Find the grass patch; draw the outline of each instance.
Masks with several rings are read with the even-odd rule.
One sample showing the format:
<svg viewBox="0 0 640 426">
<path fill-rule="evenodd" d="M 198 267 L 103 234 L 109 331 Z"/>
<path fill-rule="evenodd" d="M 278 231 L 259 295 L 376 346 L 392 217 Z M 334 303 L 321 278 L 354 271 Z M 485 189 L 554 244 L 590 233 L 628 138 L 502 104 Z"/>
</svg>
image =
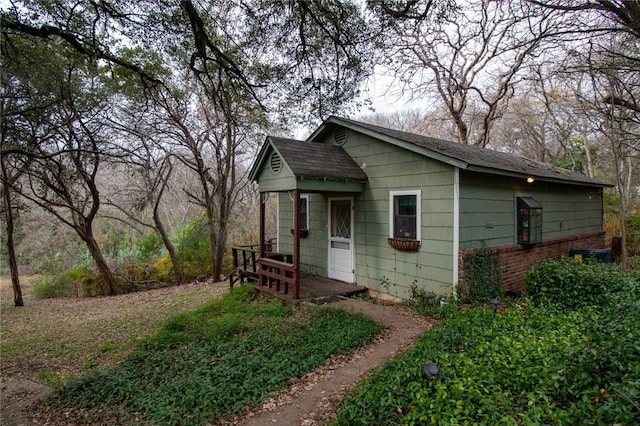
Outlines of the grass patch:
<svg viewBox="0 0 640 426">
<path fill-rule="evenodd" d="M 640 296 L 640 285 L 637 279 L 628 278 L 625 285 L 602 295 L 598 306 L 585 306 L 572 310 L 561 310 L 522 303 L 495 315 L 485 307 L 461 311 L 426 334 L 403 356 L 386 364 L 343 400 L 333 425 L 479 424 L 486 425 L 544 424 L 549 425 L 576 424 L 640 424 Z M 422 367 L 431 361 L 440 365 L 441 374 L 435 379 L 426 379 Z"/>
<path fill-rule="evenodd" d="M 116 349 L 116 345 L 113 340 L 108 340 L 108 341 L 104 343 L 98 347 L 99 351 L 103 353 L 106 352 L 111 351 Z"/>
<path fill-rule="evenodd" d="M 363 315 L 348 313 L 338 309 L 314 307 L 295 307 L 273 299 L 255 296 L 252 286 L 241 286 L 224 296 L 193 311 L 180 314 L 170 319 L 157 334 L 140 345 L 129 358 L 114 368 L 94 372 L 70 381 L 47 401 L 54 406 L 79 409 L 88 421 L 100 423 L 107 420 L 121 424 L 127 423 L 201 425 L 231 414 L 240 413 L 245 406 L 255 406 L 273 392 L 286 386 L 289 378 L 300 376 L 322 364 L 332 355 L 344 354 L 369 341 L 382 330 L 382 326 Z"/>
<path fill-rule="evenodd" d="M 63 382 L 63 378 L 61 376 L 58 372 L 46 371 L 47 370 L 42 370 L 37 372 L 36 377 L 45 385 L 51 387 L 56 387 L 60 386 Z"/>
</svg>

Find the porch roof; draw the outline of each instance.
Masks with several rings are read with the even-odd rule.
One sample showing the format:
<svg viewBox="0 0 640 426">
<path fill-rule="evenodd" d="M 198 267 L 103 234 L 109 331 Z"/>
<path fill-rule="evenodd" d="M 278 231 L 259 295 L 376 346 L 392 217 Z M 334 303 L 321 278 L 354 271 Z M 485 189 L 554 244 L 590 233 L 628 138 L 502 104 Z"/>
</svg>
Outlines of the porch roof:
<svg viewBox="0 0 640 426">
<path fill-rule="evenodd" d="M 367 175 L 359 166 L 341 147 L 333 145 L 314 143 L 291 139 L 269 136 L 265 141 L 256 160 L 251 168 L 249 176 L 250 180 L 259 182 L 261 192 L 276 191 L 284 191 L 298 189 L 309 191 L 361 192 L 367 179 Z M 282 161 L 281 170 L 273 171 L 273 161 Z"/>
</svg>

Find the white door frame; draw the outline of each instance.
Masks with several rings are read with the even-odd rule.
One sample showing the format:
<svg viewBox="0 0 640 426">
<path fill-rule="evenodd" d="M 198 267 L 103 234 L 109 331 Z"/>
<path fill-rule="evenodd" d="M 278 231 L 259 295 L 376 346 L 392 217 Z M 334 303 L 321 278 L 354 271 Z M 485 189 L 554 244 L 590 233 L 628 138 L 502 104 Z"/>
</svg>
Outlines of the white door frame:
<svg viewBox="0 0 640 426">
<path fill-rule="evenodd" d="M 354 197 L 328 197 L 328 204 L 328 277 L 334 279 L 352 283 L 355 281 L 355 266 L 354 229 Z M 332 201 L 342 201 L 346 200 L 350 202 L 350 238 L 331 237 L 332 229 Z M 341 248 L 333 248 L 336 243 L 341 245 L 348 244 L 348 250 Z M 335 259 L 340 259 L 344 261 L 342 265 L 337 265 Z"/>
</svg>

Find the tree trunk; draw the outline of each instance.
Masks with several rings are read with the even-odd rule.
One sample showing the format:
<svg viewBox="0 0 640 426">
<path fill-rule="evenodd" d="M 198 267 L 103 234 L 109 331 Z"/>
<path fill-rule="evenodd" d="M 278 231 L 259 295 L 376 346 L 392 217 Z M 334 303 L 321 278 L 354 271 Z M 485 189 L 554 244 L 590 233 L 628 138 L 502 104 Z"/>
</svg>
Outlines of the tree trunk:
<svg viewBox="0 0 640 426">
<path fill-rule="evenodd" d="M 18 268 L 13 237 L 14 235 L 13 210 L 11 199 L 10 189 L 6 183 L 6 171 L 3 163 L 2 165 L 3 177 L 5 181 L 2 188 L 4 204 L 5 222 L 5 226 L 9 259 L 9 263 L 11 276 L 12 286 L 14 294 L 14 304 L 16 307 L 20 307 L 24 306 L 23 298 L 20 284 Z"/>
<path fill-rule="evenodd" d="M 216 278 L 216 281 L 219 281 L 222 275 L 222 269 L 224 257 L 224 254 L 226 250 L 226 230 L 220 229 L 218 233 L 219 237 L 215 245 L 215 251 L 214 256 L 215 260 L 214 267 L 214 278 Z"/>
<path fill-rule="evenodd" d="M 217 255 L 218 251 L 217 247 L 218 243 L 217 238 L 217 234 L 214 225 L 214 221 L 213 212 L 208 210 L 207 215 L 208 213 L 210 245 L 211 272 L 214 282 L 220 281 L 221 269 L 220 262 L 217 261 L 218 257 Z"/>
<path fill-rule="evenodd" d="M 592 178 L 594 177 L 593 168 L 592 156 L 591 155 L 590 148 L 587 137 L 586 133 L 583 133 L 583 143 L 585 151 L 585 154 L 587 162 L 587 169 L 588 175 L 591 179 Z"/>
<path fill-rule="evenodd" d="M 169 254 L 172 264 L 177 285 L 182 285 L 184 282 L 184 278 L 177 254 L 174 246 L 170 239 L 160 218 L 159 208 L 161 199 L 172 171 L 171 163 L 169 163 L 169 171 L 164 178 L 154 205 L 153 213 L 153 217 L 155 225 L 155 230 L 162 240 Z"/>
<path fill-rule="evenodd" d="M 623 160 L 616 158 L 616 181 L 619 197 L 620 195 L 620 219 L 621 241 L 621 264 L 622 268 L 626 273 L 628 269 L 627 235 L 626 223 L 627 207 L 625 186 L 621 175 L 624 168 L 622 164 L 618 165 L 623 162 Z M 614 151 L 617 155 L 617 151 L 614 147 Z"/>
<path fill-rule="evenodd" d="M 93 236 L 90 230 L 83 238 L 106 286 L 108 291 L 108 295 L 116 295 L 121 294 L 121 290 L 113 274 L 104 258 L 97 242 Z"/>
<path fill-rule="evenodd" d="M 183 275 L 177 254 L 174 246 L 170 240 L 164 227 L 159 217 L 158 209 L 156 208 L 154 211 L 154 219 L 156 227 L 156 231 L 158 235 L 162 240 L 169 254 L 172 264 L 177 285 L 181 285 L 184 283 L 184 279 Z"/>
<path fill-rule="evenodd" d="M 219 218 L 216 220 L 211 213 L 210 220 L 210 238 L 211 242 L 210 246 L 211 250 L 212 277 L 216 283 L 221 280 L 224 255 L 226 249 L 226 245 L 228 222 L 225 210 L 226 208 L 224 203 L 221 204 Z"/>
</svg>

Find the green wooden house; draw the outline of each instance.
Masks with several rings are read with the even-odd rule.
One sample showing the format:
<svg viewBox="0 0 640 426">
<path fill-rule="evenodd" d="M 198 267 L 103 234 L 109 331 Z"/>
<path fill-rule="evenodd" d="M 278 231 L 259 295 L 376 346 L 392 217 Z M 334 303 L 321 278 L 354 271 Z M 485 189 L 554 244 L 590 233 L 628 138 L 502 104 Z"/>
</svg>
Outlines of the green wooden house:
<svg viewBox="0 0 640 426">
<path fill-rule="evenodd" d="M 278 196 L 277 245 L 270 253 L 261 245 L 259 273 L 262 285 L 276 284 L 298 298 L 301 277 L 316 276 L 364 286 L 375 294 L 409 298 L 411 286 L 442 295 L 451 295 L 457 283 L 463 280 L 463 264 L 466 254 L 481 247 L 492 247 L 500 256 L 504 288 L 520 288 L 524 274 L 531 263 L 545 258 L 567 255 L 571 249 L 604 248 L 603 215 L 603 188 L 609 184 L 578 173 L 507 154 L 394 130 L 337 117 L 330 117 L 305 141 L 268 137 L 250 171 L 250 178 L 258 184 L 261 195 L 260 239 L 265 242 L 264 203 L 270 196 Z"/>
</svg>

